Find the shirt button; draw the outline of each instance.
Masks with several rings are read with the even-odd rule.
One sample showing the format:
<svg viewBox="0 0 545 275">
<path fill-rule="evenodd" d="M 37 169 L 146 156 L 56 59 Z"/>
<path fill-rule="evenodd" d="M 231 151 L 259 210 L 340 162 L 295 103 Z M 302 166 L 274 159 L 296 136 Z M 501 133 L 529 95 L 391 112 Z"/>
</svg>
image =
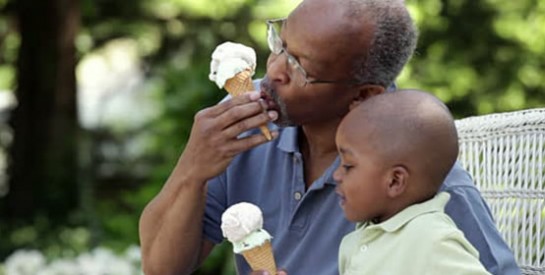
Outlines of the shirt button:
<svg viewBox="0 0 545 275">
<path fill-rule="evenodd" d="M 295 192 L 294 197 L 294 199 L 298 201 L 302 198 L 302 194 L 299 192 Z"/>
<path fill-rule="evenodd" d="M 367 245 L 363 245 L 360 247 L 360 251 L 363 252 L 367 251 L 368 247 Z"/>
</svg>

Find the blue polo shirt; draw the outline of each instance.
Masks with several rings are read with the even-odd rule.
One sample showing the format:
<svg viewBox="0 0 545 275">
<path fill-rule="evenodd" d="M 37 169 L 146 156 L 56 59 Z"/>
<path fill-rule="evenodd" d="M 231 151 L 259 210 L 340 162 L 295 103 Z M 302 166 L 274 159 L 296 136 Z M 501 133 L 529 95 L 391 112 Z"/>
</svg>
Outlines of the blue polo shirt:
<svg viewBox="0 0 545 275">
<path fill-rule="evenodd" d="M 221 215 L 229 206 L 241 202 L 250 202 L 262 208 L 264 219 L 264 228 L 273 236 L 272 243 L 277 266 L 286 269 L 290 275 L 325 274 L 338 274 L 338 258 L 339 246 L 344 235 L 355 229 L 355 224 L 346 220 L 335 191 L 336 184 L 332 174 L 340 162 L 339 158 L 305 191 L 303 160 L 297 143 L 298 127 L 279 128 L 279 138 L 237 156 L 223 174 L 209 181 L 204 221 L 204 237 L 217 244 L 223 241 L 221 229 Z M 451 199 L 446 207 L 446 211 L 460 228 L 468 239 L 479 252 L 481 262 L 493 274 L 511 275 L 520 274 L 511 251 L 503 241 L 495 227 L 488 208 L 466 172 L 459 165 L 455 165 L 441 189 L 451 194 Z M 236 255 L 237 270 L 239 274 L 249 274 L 251 270 L 241 255 Z M 384 259 L 390 261 L 396 259 Z"/>
</svg>

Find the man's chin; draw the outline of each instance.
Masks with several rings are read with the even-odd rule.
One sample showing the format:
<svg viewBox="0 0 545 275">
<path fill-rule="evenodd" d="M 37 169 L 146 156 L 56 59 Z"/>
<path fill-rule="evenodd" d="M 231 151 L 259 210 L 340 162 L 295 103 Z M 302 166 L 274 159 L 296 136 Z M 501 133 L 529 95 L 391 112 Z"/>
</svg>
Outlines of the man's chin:
<svg viewBox="0 0 545 275">
<path fill-rule="evenodd" d="M 287 127 L 292 127 L 297 126 L 297 125 L 288 119 L 284 119 L 280 117 L 276 121 L 272 122 L 277 126 L 282 128 Z"/>
</svg>

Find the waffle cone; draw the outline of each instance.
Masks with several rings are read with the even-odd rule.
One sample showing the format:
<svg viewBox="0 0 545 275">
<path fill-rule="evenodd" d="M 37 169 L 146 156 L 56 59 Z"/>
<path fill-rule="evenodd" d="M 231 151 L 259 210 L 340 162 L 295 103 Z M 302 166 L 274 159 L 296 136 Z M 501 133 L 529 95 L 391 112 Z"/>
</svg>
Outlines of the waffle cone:
<svg viewBox="0 0 545 275">
<path fill-rule="evenodd" d="M 239 96 L 254 89 L 251 77 L 253 73 L 249 70 L 244 70 L 233 77 L 227 80 L 224 86 L 225 90 L 232 96 Z M 262 133 L 268 140 L 272 140 L 272 136 L 269 130 L 266 125 L 262 125 L 259 127 Z"/>
<path fill-rule="evenodd" d="M 265 243 L 259 246 L 245 251 L 241 253 L 254 271 L 259 270 L 263 270 L 267 271 L 271 274 L 276 274 L 276 270 L 277 271 L 272 248 L 270 241 L 266 241 Z"/>
</svg>

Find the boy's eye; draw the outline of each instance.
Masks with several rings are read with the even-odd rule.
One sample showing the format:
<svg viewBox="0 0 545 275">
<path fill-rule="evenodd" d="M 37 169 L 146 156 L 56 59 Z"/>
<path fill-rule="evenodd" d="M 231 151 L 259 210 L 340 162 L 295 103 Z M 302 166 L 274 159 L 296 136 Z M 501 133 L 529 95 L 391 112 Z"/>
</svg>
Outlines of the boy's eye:
<svg viewBox="0 0 545 275">
<path fill-rule="evenodd" d="M 354 167 L 351 165 L 342 165 L 343 169 L 347 172 L 352 168 Z"/>
</svg>

